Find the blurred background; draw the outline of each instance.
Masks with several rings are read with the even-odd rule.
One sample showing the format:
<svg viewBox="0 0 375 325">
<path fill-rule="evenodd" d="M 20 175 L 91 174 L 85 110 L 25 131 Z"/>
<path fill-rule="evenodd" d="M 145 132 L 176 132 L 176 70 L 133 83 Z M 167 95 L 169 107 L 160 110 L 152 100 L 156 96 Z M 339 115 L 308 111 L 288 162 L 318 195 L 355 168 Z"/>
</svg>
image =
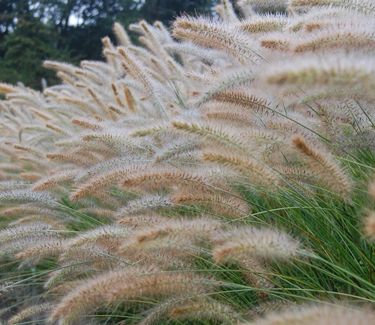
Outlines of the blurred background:
<svg viewBox="0 0 375 325">
<path fill-rule="evenodd" d="M 149 22 L 159 20 L 169 26 L 175 17 L 184 14 L 210 14 L 217 0 L 0 0 L 0 81 L 12 83 L 22 82 L 24 85 L 40 89 L 42 78 L 50 85 L 57 82 L 53 72 L 48 71 L 41 66 L 43 60 L 47 59 L 63 61 L 76 64 L 83 59 L 97 60 L 102 58 L 101 49 L 101 38 L 108 35 L 114 40 L 112 33 L 112 26 L 115 21 L 122 23 L 125 27 L 134 22 L 144 19 Z"/>
</svg>

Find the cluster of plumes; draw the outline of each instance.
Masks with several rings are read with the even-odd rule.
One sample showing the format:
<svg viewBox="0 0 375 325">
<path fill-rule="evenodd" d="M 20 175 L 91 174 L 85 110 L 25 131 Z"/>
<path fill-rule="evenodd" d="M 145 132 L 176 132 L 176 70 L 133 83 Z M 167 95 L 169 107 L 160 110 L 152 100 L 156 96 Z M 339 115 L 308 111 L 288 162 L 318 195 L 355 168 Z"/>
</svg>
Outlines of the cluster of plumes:
<svg viewBox="0 0 375 325">
<path fill-rule="evenodd" d="M 352 183 L 348 174 L 334 156 L 338 153 L 367 145 L 361 135 L 371 136 L 375 80 L 375 22 L 370 1 L 248 1 L 237 3 L 242 16 L 238 17 L 230 1 L 223 1 L 217 8 L 219 19 L 181 17 L 174 22 L 171 33 L 159 21 L 152 25 L 144 21 L 130 26 L 130 30 L 139 34 L 141 46 L 133 45 L 126 31 L 117 23 L 114 28 L 118 46 L 113 45 L 109 38 L 103 38 L 105 62 L 83 61 L 79 67 L 47 60 L 45 67 L 56 71 L 63 83 L 38 92 L 24 87 L 0 84 L 0 91 L 7 98 L 0 102 L 0 197 L 1 217 L 8 225 L 0 231 L 1 259 L 18 259 L 20 269 L 31 269 L 46 259 L 57 264 L 52 272 L 42 273 L 43 285 L 37 290 L 37 298 L 14 302 L 10 293 L 20 287 L 17 282 L 1 285 L 13 307 L 3 310 L 12 325 L 29 318 L 40 317 L 50 323 L 69 324 L 94 322 L 95 314 L 106 310 L 139 311 L 139 324 L 155 324 L 161 319 L 206 319 L 229 324 L 247 321 L 246 314 L 216 296 L 230 284 L 198 270 L 197 261 L 204 260 L 219 268 L 224 264 L 237 265 L 248 283 L 262 300 L 272 288 L 272 261 L 287 261 L 305 254 L 298 241 L 282 231 L 245 225 L 244 221 L 251 220 L 252 208 L 241 195 L 239 188 L 248 187 L 270 193 L 287 188 L 299 189 L 311 196 L 317 191 L 325 191 L 345 200 L 350 198 Z M 319 319 L 331 314 L 331 309 L 317 311 Z M 359 311 L 359 319 L 373 316 L 369 312 Z M 258 324 L 277 324 L 270 317 Z M 92 229 L 76 231 L 89 224 Z"/>
<path fill-rule="evenodd" d="M 253 321 L 241 324 L 242 325 L 288 325 L 292 324 L 317 325 L 330 325 L 334 324 L 347 325 L 366 325 L 374 323 L 375 319 L 375 313 L 369 309 L 364 308 L 360 309 L 345 305 L 325 305 L 319 304 L 317 305 L 304 305 L 279 311 L 276 313 L 270 313 L 264 317 Z"/>
</svg>

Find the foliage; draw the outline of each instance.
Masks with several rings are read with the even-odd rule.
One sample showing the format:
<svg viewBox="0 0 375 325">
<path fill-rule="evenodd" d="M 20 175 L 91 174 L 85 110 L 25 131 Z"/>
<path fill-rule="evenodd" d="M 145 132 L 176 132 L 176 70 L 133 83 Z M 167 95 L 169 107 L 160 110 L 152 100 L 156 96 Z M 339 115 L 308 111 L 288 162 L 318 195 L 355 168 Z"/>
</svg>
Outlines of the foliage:
<svg viewBox="0 0 375 325">
<path fill-rule="evenodd" d="M 0 74 L 5 81 L 14 83 L 21 81 L 30 86 L 39 89 L 43 78 L 49 83 L 56 83 L 57 81 L 53 74 L 47 72 L 42 66 L 43 61 L 49 58 L 61 59 L 62 60 L 67 58 L 68 54 L 57 50 L 55 45 L 56 39 L 56 35 L 51 28 L 37 21 L 20 21 L 17 26 L 16 30 L 6 36 L 2 44 L 2 48 L 4 52 L 3 56 L 0 62 Z"/>
<path fill-rule="evenodd" d="M 44 66 L 57 72 L 62 83 L 39 92 L 20 85 L 0 84 L 0 91 L 6 97 L 1 103 L 0 210 L 2 227 L 0 231 L 1 259 L 1 319 L 11 324 L 34 322 L 41 324 L 292 324 L 372 324 L 375 318 L 374 247 L 375 228 L 374 223 L 375 183 L 372 179 L 375 167 L 374 140 L 374 14 L 368 1 L 266 1 L 238 1 L 244 19 L 239 19 L 231 2 L 224 0 L 216 7 L 220 19 L 182 16 L 174 21 L 171 32 L 160 22 L 150 24 L 143 20 L 128 27 L 139 36 L 137 46 L 119 23 L 114 25 L 117 47 L 107 37 L 102 39 L 105 62 L 83 60 L 79 66 L 46 60 Z"/>
<path fill-rule="evenodd" d="M 0 79 L 4 81 L 14 83 L 19 81 L 33 88 L 41 88 L 41 79 L 44 78 L 52 84 L 57 82 L 45 69 L 40 68 L 42 61 L 48 58 L 76 63 L 83 59 L 102 59 L 100 39 L 107 35 L 112 35 L 112 26 L 115 20 L 127 26 L 143 18 L 149 21 L 158 20 L 168 23 L 175 17 L 181 13 L 208 12 L 212 5 L 212 0 L 180 1 L 148 1 L 142 2 L 131 0 L 71 0 L 67 1 L 55 0 L 23 0 L 15 1 L 1 0 L 0 7 Z M 21 64 L 21 55 L 28 58 Z"/>
</svg>

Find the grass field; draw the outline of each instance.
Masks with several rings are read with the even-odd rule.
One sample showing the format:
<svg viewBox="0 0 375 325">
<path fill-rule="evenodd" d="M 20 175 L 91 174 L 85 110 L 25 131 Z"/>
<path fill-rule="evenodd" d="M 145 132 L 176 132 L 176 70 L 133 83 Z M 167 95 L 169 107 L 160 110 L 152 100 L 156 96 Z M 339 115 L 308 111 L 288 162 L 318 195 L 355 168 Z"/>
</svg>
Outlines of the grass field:
<svg viewBox="0 0 375 325">
<path fill-rule="evenodd" d="M 221 1 L 216 18 L 177 17 L 170 31 L 159 22 L 152 24 L 142 21 L 128 28 L 139 35 L 139 44 L 132 44 L 125 28 L 115 23 L 116 46 L 108 37 L 102 39 L 104 62 L 83 61 L 79 67 L 47 60 L 44 66 L 55 71 L 62 83 L 39 92 L 17 85 L 0 84 L 4 98 L 0 103 L 0 320 L 7 324 L 141 324 L 249 324 L 253 325 L 314 324 L 366 325 L 375 322 L 375 219 L 374 91 L 375 87 L 374 35 L 374 6 L 371 1 L 310 1 L 292 0 L 275 2 L 239 1 L 235 10 L 229 1 Z"/>
</svg>

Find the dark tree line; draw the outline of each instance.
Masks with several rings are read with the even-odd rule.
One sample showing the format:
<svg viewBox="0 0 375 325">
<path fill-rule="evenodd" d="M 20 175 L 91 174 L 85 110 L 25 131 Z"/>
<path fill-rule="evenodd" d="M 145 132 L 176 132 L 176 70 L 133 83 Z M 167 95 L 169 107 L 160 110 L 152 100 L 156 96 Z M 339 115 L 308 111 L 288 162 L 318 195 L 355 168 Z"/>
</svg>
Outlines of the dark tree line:
<svg viewBox="0 0 375 325">
<path fill-rule="evenodd" d="M 211 10 L 214 0 L 59 0 L 0 0 L 0 80 L 13 83 L 20 81 L 29 86 L 39 88 L 43 77 L 50 83 L 55 82 L 54 75 L 41 67 L 42 61 L 48 58 L 76 63 L 83 59 L 101 59 L 101 44 L 100 40 L 103 36 L 112 35 L 112 25 L 116 20 L 126 26 L 141 19 L 149 21 L 160 20 L 168 26 L 175 16 L 183 14 L 207 13 Z"/>
</svg>

